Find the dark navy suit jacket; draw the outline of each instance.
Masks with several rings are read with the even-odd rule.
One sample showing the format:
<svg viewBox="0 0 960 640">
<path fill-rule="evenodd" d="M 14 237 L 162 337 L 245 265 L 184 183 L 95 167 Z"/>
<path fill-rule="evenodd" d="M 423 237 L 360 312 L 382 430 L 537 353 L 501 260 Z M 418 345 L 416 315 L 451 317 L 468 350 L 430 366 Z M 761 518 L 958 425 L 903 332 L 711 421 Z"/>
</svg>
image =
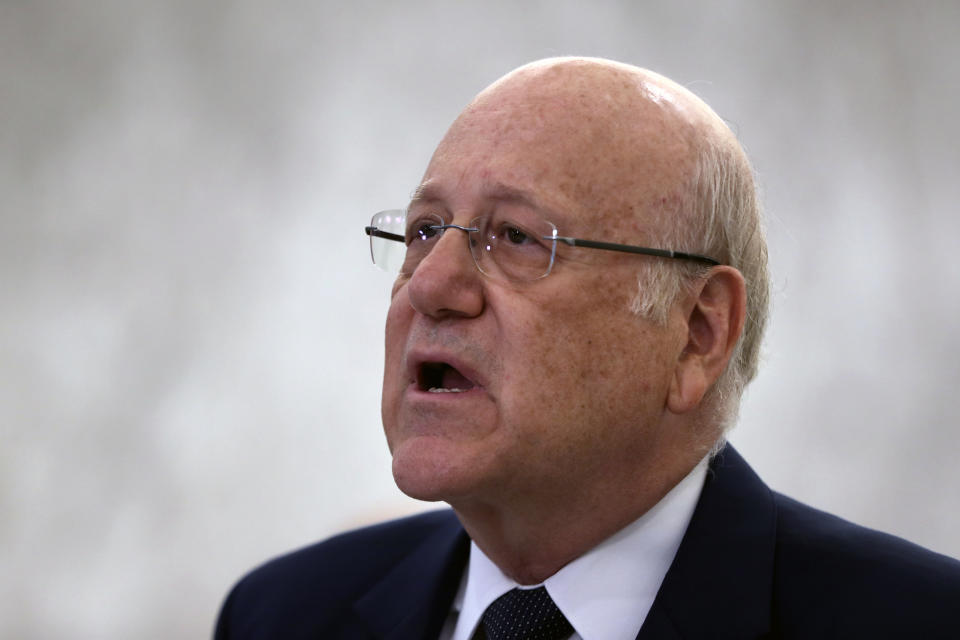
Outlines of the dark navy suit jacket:
<svg viewBox="0 0 960 640">
<path fill-rule="evenodd" d="M 960 563 L 894 537 L 852 524 L 771 491 L 729 445 L 714 459 L 692 520 L 637 639 L 837 638 L 960 638 Z M 437 638 L 447 616 L 468 558 L 469 539 L 451 510 L 433 512 L 354 531 L 273 560 L 250 573 L 235 586 L 223 606 L 215 633 L 216 640 L 288 639 L 412 640 Z"/>
</svg>

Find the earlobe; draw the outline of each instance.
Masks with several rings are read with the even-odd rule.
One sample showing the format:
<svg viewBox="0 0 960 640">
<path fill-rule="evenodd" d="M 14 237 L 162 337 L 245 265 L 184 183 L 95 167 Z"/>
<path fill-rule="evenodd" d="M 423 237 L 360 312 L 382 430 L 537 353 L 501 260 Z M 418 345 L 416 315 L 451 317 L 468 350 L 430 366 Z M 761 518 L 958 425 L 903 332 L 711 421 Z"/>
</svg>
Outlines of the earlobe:
<svg viewBox="0 0 960 640">
<path fill-rule="evenodd" d="M 746 294 L 743 276 L 738 270 L 728 266 L 715 267 L 705 279 L 697 284 L 685 309 L 686 331 L 686 342 L 678 358 L 668 397 L 668 410 L 677 414 L 689 412 L 698 406 L 709 389 L 722 374 L 733 353 L 743 328 L 746 304 Z"/>
</svg>

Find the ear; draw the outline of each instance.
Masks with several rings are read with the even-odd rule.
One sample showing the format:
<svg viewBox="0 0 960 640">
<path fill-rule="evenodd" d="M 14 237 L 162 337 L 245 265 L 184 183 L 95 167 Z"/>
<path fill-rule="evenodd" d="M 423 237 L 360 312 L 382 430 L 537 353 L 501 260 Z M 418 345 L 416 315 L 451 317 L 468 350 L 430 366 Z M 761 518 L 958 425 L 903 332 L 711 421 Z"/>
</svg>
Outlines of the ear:
<svg viewBox="0 0 960 640">
<path fill-rule="evenodd" d="M 737 269 L 727 266 L 713 267 L 707 278 L 697 283 L 692 295 L 687 299 L 682 312 L 686 321 L 687 342 L 679 357 L 669 392 L 667 407 L 673 413 L 685 413 L 697 407 L 710 387 L 722 374 L 733 352 L 744 326 L 746 303 L 745 279 Z"/>
</svg>

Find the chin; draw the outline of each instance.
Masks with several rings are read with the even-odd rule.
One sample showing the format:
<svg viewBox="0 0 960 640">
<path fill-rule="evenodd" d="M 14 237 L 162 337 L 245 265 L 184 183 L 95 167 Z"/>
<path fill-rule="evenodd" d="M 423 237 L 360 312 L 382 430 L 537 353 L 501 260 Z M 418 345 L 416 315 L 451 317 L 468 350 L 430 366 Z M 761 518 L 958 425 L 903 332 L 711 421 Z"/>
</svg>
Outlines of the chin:
<svg viewBox="0 0 960 640">
<path fill-rule="evenodd" d="M 453 451 L 450 443 L 434 437 L 420 437 L 408 440 L 396 446 L 393 451 L 392 471 L 396 485 L 403 493 L 412 498 L 425 501 L 447 501 L 472 492 L 476 485 L 478 478 L 477 467 L 462 456 L 462 452 Z"/>
</svg>

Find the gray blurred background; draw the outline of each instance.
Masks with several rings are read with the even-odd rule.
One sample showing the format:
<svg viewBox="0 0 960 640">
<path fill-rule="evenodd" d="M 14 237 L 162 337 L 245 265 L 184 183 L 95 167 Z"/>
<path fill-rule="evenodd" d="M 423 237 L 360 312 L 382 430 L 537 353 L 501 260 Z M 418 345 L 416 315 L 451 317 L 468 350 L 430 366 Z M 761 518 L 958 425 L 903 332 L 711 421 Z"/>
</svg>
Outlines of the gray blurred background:
<svg viewBox="0 0 960 640">
<path fill-rule="evenodd" d="M 223 595 L 245 570 L 271 556 L 361 523 L 432 506 L 404 499 L 393 485 L 379 418 L 382 332 L 391 279 L 370 265 L 362 228 L 373 211 L 404 205 L 447 125 L 476 92 L 504 72 L 531 59 L 566 54 L 605 56 L 653 68 L 691 87 L 729 121 L 753 157 L 765 197 L 775 286 L 774 310 L 761 376 L 749 391 L 733 441 L 773 487 L 856 521 L 896 533 L 946 554 L 960 555 L 958 384 L 960 96 L 960 3 L 952 2 L 506 2 L 141 1 L 41 2 L 1 0 L 0 13 L 0 621 L 3 638 L 183 638 L 208 636 Z"/>
</svg>

